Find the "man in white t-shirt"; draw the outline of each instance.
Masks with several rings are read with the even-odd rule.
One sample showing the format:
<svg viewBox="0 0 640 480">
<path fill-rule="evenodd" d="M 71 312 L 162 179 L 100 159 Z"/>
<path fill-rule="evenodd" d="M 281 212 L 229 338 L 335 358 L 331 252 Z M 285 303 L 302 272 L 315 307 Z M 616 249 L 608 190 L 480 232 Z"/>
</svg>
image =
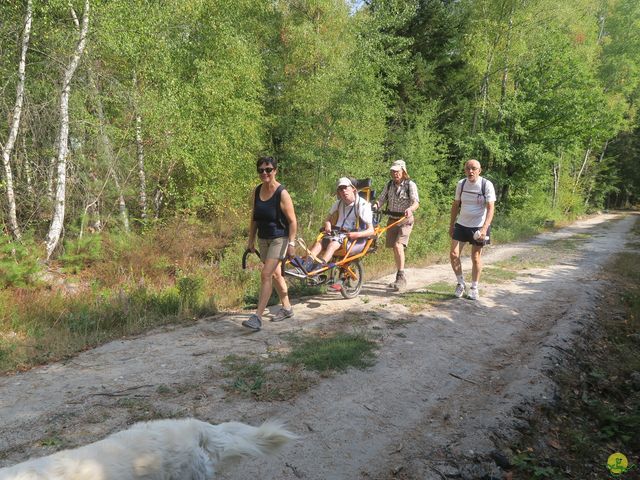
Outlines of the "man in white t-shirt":
<svg viewBox="0 0 640 480">
<path fill-rule="evenodd" d="M 461 251 L 465 242 L 469 242 L 472 246 L 472 283 L 468 293 L 468 298 L 475 300 L 479 298 L 478 285 L 482 268 L 481 255 L 483 246 L 490 244 L 490 229 L 494 214 L 496 196 L 493 184 L 480 176 L 482 170 L 479 161 L 472 159 L 465 163 L 465 173 L 466 177 L 458 182 L 456 189 L 454 201 L 452 205 L 449 232 L 451 239 L 450 259 L 452 267 L 457 278 L 455 296 L 459 298 L 463 296 L 466 289 L 460 258 Z"/>
<path fill-rule="evenodd" d="M 372 212 L 370 204 L 358 195 L 357 190 L 352 181 L 346 177 L 338 179 L 336 192 L 338 199 L 331 207 L 328 215 L 323 225 L 324 237 L 319 241 L 314 243 L 310 250 L 311 255 L 306 260 L 303 267 L 306 271 L 311 271 L 319 266 L 313 263 L 312 258 L 317 257 L 326 263 L 330 261 L 333 255 L 343 243 L 345 239 L 352 241 L 374 235 Z"/>
</svg>

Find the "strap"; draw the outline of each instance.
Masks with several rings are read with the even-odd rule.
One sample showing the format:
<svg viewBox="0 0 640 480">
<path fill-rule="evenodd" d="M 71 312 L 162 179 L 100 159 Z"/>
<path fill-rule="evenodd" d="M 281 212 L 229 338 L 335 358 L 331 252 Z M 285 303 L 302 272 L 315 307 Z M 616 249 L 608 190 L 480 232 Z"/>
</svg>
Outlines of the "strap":
<svg viewBox="0 0 640 480">
<path fill-rule="evenodd" d="M 343 221 L 341 226 L 340 224 L 340 229 L 344 229 L 344 225 L 348 217 L 353 211 L 356 205 L 355 202 L 354 204 L 351 208 L 348 213 L 343 216 Z M 342 207 L 342 211 L 344 215 L 345 209 L 346 207 L 342 201 L 341 199 L 340 202 L 339 208 Z M 356 217 L 356 228 L 357 226 L 357 222 L 358 222 L 357 218 L 357 214 Z"/>
<path fill-rule="evenodd" d="M 481 179 L 481 194 L 479 195 L 482 195 L 486 204 L 486 185 L 487 181 L 484 177 L 482 178 Z M 460 201 L 462 205 L 462 194 L 464 191 L 464 187 L 466 183 L 467 179 L 465 178 L 464 178 L 461 184 L 461 190 Z M 469 193 L 474 193 L 472 192 L 466 192 Z"/>
</svg>

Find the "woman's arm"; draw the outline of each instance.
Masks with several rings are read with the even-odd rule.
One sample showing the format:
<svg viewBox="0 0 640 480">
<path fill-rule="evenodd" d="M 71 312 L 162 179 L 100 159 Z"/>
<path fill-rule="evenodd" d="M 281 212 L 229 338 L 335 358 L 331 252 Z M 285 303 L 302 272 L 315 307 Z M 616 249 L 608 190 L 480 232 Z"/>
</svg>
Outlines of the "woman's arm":
<svg viewBox="0 0 640 480">
<path fill-rule="evenodd" d="M 297 232 L 297 221 L 292 200 L 290 195 L 286 189 L 281 192 L 280 208 L 287 219 L 289 228 L 288 245 L 287 252 L 289 256 L 293 256 L 295 253 L 295 243 Z"/>
<path fill-rule="evenodd" d="M 251 196 L 251 212 L 247 248 L 248 249 L 253 252 L 255 251 L 255 239 L 256 235 L 257 225 L 254 219 L 255 193 L 255 189 L 254 189 Z"/>
</svg>

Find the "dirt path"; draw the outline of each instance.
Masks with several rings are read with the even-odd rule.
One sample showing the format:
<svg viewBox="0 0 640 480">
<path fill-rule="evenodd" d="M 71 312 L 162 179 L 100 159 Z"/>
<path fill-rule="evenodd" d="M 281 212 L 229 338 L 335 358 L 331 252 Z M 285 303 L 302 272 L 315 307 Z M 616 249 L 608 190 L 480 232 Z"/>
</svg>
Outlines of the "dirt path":
<svg viewBox="0 0 640 480">
<path fill-rule="evenodd" d="M 450 299 L 416 312 L 394 302 L 398 298 L 386 290 L 387 277 L 365 285 L 359 298 L 344 301 L 338 294 L 328 294 L 299 302 L 294 321 L 268 325 L 259 333 L 247 333 L 239 324 L 246 315 L 223 315 L 186 327 L 162 329 L 136 338 L 115 341 L 66 361 L 13 376 L 0 377 L 0 466 L 96 440 L 136 420 L 164 416 L 193 416 L 213 422 L 240 420 L 255 424 L 269 417 L 281 417 L 303 438 L 277 458 L 244 463 L 220 478 L 231 480 L 250 478 L 275 479 L 383 479 L 502 478 L 490 455 L 507 442 L 535 411 L 535 406 L 553 399 L 554 389 L 544 372 L 561 364 L 575 337 L 590 324 L 593 310 L 606 286 L 598 273 L 611 254 L 623 250 L 636 216 L 607 214 L 581 221 L 563 230 L 539 236 L 531 242 L 491 248 L 485 254 L 486 267 L 504 260 L 517 266 L 518 277 L 499 283 L 481 285 L 481 301 Z M 353 329 L 370 332 L 380 339 L 377 363 L 367 371 L 354 370 L 321 382 L 291 402 L 258 402 L 232 398 L 220 387 L 225 381 L 220 361 L 229 354 L 268 356 L 285 345 L 282 332 L 330 329 L 337 322 L 347 323 Z M 435 282 L 453 280 L 449 265 L 438 265 L 423 269 L 408 269 L 409 288 L 419 293 Z"/>
</svg>

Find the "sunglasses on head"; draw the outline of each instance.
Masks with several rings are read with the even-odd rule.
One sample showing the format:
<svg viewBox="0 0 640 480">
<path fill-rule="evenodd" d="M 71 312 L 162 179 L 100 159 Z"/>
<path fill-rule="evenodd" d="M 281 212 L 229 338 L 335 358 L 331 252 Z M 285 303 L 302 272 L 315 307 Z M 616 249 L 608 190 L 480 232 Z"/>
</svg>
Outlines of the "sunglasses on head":
<svg viewBox="0 0 640 480">
<path fill-rule="evenodd" d="M 275 169 L 271 167 L 267 167 L 265 168 L 257 168 L 257 172 L 260 174 L 265 173 L 269 174 L 273 172 Z"/>
</svg>

